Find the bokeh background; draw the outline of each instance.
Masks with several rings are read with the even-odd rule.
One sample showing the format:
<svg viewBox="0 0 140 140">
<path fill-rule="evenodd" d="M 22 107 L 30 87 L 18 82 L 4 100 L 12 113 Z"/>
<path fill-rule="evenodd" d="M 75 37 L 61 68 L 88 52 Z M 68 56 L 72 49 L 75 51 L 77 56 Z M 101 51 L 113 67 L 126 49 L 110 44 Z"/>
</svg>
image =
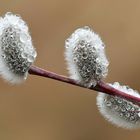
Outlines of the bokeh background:
<svg viewBox="0 0 140 140">
<path fill-rule="evenodd" d="M 140 63 L 139 65 L 140 57 L 140 1 L 138 0 L 91 0 L 41 0 L 0 0 L 0 14 L 2 15 L 9 11 L 20 14 L 29 25 L 33 40 L 34 46 L 36 47 L 38 54 L 35 64 L 41 67 L 61 74 L 68 75 L 64 59 L 64 42 L 76 28 L 88 25 L 101 35 L 102 38 L 106 45 L 106 52 L 110 61 L 109 74 L 106 80 L 108 82 L 113 82 L 118 81 L 124 84 L 129 85 L 135 89 L 140 90 Z M 112 140 L 119 140 L 123 139 L 132 140 L 140 140 L 140 129 L 132 131 L 117 128 L 105 121 L 98 111 L 96 105 L 96 92 L 76 87 L 52 80 L 29 75 L 28 79 L 23 85 L 13 86 L 0 79 L 0 139 L 3 140 L 105 140 L 103 139 Z"/>
</svg>

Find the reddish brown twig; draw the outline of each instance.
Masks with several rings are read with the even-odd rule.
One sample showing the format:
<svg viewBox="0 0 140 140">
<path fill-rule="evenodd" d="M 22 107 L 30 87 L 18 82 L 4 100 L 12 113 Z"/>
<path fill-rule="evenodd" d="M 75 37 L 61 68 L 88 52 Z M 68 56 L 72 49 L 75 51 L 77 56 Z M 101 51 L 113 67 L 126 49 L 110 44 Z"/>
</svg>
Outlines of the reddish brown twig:
<svg viewBox="0 0 140 140">
<path fill-rule="evenodd" d="M 95 87 L 91 86 L 91 87 L 87 89 L 89 89 L 101 92 L 103 92 L 110 95 L 122 97 L 123 98 L 133 102 L 134 103 L 140 106 L 140 98 L 130 95 L 127 94 L 114 88 L 107 84 L 102 81 L 100 81 Z M 82 85 L 76 81 L 72 79 L 65 76 L 54 73 L 40 68 L 35 66 L 32 66 L 29 71 L 29 74 L 45 77 L 57 80 L 63 82 L 71 84 L 77 86 L 85 88 L 88 88 L 86 87 L 83 85 Z"/>
</svg>

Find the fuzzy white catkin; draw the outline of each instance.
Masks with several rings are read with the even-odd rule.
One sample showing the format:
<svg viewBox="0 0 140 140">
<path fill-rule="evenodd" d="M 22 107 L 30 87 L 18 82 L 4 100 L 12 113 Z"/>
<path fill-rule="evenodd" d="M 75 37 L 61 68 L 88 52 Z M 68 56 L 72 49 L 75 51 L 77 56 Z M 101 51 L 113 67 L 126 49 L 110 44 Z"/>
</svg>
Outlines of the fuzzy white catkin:
<svg viewBox="0 0 140 140">
<path fill-rule="evenodd" d="M 108 72 L 108 67 L 109 63 L 106 57 L 105 52 L 105 46 L 100 37 L 95 33 L 87 26 L 85 26 L 85 27 L 77 29 L 66 41 L 65 44 L 65 57 L 70 75 L 71 77 L 72 78 L 76 80 L 86 86 L 89 87 L 92 85 L 94 86 L 98 83 L 97 82 L 106 77 L 106 76 Z"/>
<path fill-rule="evenodd" d="M 104 93 L 99 93 L 97 97 L 97 105 L 101 114 L 110 122 L 115 125 L 119 127 L 125 128 L 128 129 L 133 129 L 140 128 L 140 107 L 137 105 L 125 99 L 120 98 L 120 97 L 108 95 Z M 117 82 L 113 83 L 115 84 L 111 84 L 109 85 L 127 94 L 135 96 L 140 98 L 140 94 L 135 90 L 134 90 L 127 86 L 122 86 Z"/>
<path fill-rule="evenodd" d="M 28 71 L 30 67 L 34 61 L 37 55 L 37 54 L 34 47 L 33 48 L 31 37 L 28 30 L 28 26 L 26 24 L 22 19 L 22 18 L 18 16 L 11 13 L 6 13 L 5 16 L 0 18 L 0 73 L 3 78 L 9 82 L 13 83 L 14 84 L 20 83 L 26 79 L 27 77 Z"/>
</svg>

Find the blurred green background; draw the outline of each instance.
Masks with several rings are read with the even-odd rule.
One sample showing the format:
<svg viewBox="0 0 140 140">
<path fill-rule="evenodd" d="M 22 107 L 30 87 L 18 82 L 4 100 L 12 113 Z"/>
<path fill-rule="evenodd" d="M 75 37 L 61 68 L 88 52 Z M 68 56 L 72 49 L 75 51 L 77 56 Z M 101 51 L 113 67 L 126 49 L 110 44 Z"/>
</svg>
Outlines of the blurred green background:
<svg viewBox="0 0 140 140">
<path fill-rule="evenodd" d="M 38 54 L 35 64 L 41 67 L 61 74 L 68 75 L 63 55 L 64 51 L 64 42 L 76 28 L 88 25 L 101 35 L 102 38 L 106 45 L 106 52 L 110 61 L 109 74 L 106 80 L 108 82 L 113 82 L 118 81 L 124 84 L 129 85 L 135 89 L 140 90 L 139 84 L 140 80 L 139 76 L 140 68 L 139 62 L 140 58 L 140 0 L 88 0 L 84 1 L 80 0 L 19 0 L 0 0 L 0 14 L 2 15 L 9 11 L 20 14 L 29 25 L 33 40 L 34 46 L 36 47 Z M 140 129 L 138 130 L 130 131 L 115 127 L 106 121 L 104 119 L 99 113 L 96 106 L 96 92 L 76 87 L 52 80 L 29 75 L 28 79 L 23 85 L 13 86 L 0 79 L 0 140 L 105 140 L 103 139 L 112 140 L 120 140 L 124 139 L 129 140 L 140 140 Z"/>
</svg>

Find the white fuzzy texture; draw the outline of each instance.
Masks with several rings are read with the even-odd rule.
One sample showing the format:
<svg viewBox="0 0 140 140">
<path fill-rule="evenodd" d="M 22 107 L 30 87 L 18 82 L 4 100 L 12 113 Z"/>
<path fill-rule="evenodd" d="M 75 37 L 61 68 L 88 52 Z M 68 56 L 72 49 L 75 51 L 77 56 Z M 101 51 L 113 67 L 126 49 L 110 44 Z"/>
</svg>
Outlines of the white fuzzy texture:
<svg viewBox="0 0 140 140">
<path fill-rule="evenodd" d="M 109 63 L 106 57 L 105 52 L 105 46 L 100 37 L 95 33 L 87 26 L 85 26 L 85 27 L 77 29 L 66 41 L 65 44 L 65 57 L 70 75 L 70 77 L 88 86 L 93 85 L 95 86 L 98 80 L 102 80 L 101 79 L 106 77 L 108 70 L 107 66 L 108 68 Z M 73 60 L 77 57 L 76 56 L 74 53 L 76 49 L 78 49 L 80 40 L 81 41 L 83 41 L 87 44 L 82 46 L 86 49 L 86 45 L 89 44 L 90 46 L 90 48 L 87 48 L 88 52 L 90 52 L 90 53 L 86 60 L 81 59 L 79 63 L 81 63 L 81 67 L 78 67 L 78 64 Z M 82 68 L 85 67 L 85 63 L 88 63 L 89 56 L 91 58 L 89 66 L 86 65 L 86 69 L 90 68 L 91 70 L 95 69 L 96 72 L 98 65 L 101 72 L 98 76 L 95 72 L 91 72 L 89 75 L 86 71 L 82 70 Z M 80 71 L 86 73 L 84 74 L 86 75 L 87 73 L 87 78 L 84 79 L 80 73 Z M 93 62 L 93 61 L 96 61 L 95 66 Z M 87 53 L 86 50 L 85 53 Z M 97 61 L 98 58 L 98 63 Z M 91 48 L 91 52 L 90 49 Z M 79 59 L 78 57 L 77 59 Z"/>
<path fill-rule="evenodd" d="M 11 13 L 6 13 L 5 16 L 0 18 L 0 73 L 3 78 L 7 81 L 13 84 L 17 84 L 22 82 L 27 78 L 28 70 L 30 66 L 34 61 L 37 55 L 32 43 L 31 37 L 28 30 L 28 27 L 24 21 L 18 16 Z M 8 44 L 8 40 L 9 39 L 5 40 L 5 45 L 6 43 L 9 45 L 5 46 L 2 43 L 2 37 L 6 34 L 10 36 L 10 32 L 7 33 L 4 31 L 9 29 L 11 29 L 12 32 L 11 35 L 11 37 L 15 37 L 15 41 L 14 43 L 14 39 L 10 42 L 16 45 L 10 48 L 10 45 Z M 15 66 L 12 66 L 12 63 L 14 60 L 15 57 Z M 15 55 L 13 53 L 16 49 L 17 50 L 17 54 L 16 52 Z M 9 55 L 4 52 L 4 50 L 6 50 L 9 54 Z M 12 62 L 10 62 L 10 58 L 9 57 L 13 58 Z M 16 33 L 16 36 L 12 35 L 12 33 L 15 33 Z M 10 50 L 11 52 L 13 48 L 14 51 L 10 54 Z M 20 61 L 20 62 L 17 61 L 21 60 Z M 26 67 L 26 68 L 24 67 L 25 65 Z M 19 44 L 20 46 L 17 45 Z M 3 47 L 4 49 L 2 49 Z M 13 57 L 14 55 L 14 59 Z"/>
<path fill-rule="evenodd" d="M 106 93 L 99 93 L 97 97 L 97 105 L 100 112 L 104 117 L 107 120 L 113 124 L 119 127 L 125 128 L 128 129 L 133 129 L 140 128 L 140 108 L 139 106 L 134 104 L 131 102 L 126 100 L 119 97 L 117 97 L 105 94 Z M 125 93 L 133 96 L 138 97 L 140 98 L 140 94 L 136 91 L 132 89 L 127 87 L 128 86 L 122 86 L 117 82 L 113 83 L 115 84 L 109 84 L 113 87 Z M 130 121 L 130 118 L 133 117 L 134 113 L 136 118 L 132 121 Z M 115 101 L 110 104 L 110 99 L 115 100 L 119 101 L 117 102 Z M 130 114 L 131 113 L 131 116 L 128 116 L 127 115 L 127 119 L 126 119 L 126 115 Z M 116 103 L 118 108 L 116 111 Z M 127 105 L 129 105 L 129 110 L 127 106 Z M 120 100 L 121 102 L 122 103 L 118 103 Z M 124 110 L 125 109 L 127 110 Z"/>
<path fill-rule="evenodd" d="M 12 84 L 19 84 L 23 82 L 27 79 L 27 72 L 26 74 L 21 76 L 22 75 L 18 76 L 18 75 L 13 73 L 9 70 L 7 66 L 3 61 L 4 60 L 0 59 L 0 73 L 2 77 L 6 82 L 10 82 Z"/>
</svg>

